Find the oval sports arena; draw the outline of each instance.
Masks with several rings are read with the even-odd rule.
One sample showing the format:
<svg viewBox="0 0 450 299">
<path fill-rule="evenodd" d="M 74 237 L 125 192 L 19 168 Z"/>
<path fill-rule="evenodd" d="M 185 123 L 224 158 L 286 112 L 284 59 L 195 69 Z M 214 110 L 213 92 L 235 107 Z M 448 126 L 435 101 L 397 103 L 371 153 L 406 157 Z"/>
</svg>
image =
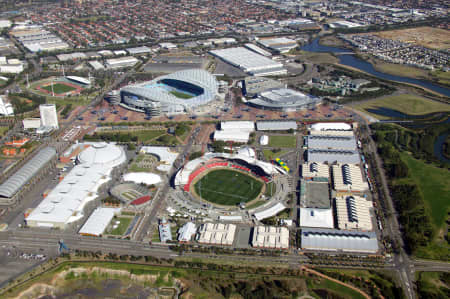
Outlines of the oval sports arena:
<svg viewBox="0 0 450 299">
<path fill-rule="evenodd" d="M 216 99 L 218 92 L 218 83 L 215 77 L 206 71 L 201 69 L 190 69 L 180 71 L 167 75 L 158 77 L 153 80 L 122 88 L 120 92 L 121 100 L 121 105 L 129 109 L 140 112 L 144 112 L 150 115 L 155 116 L 165 113 L 170 114 L 184 113 L 192 111 L 196 107 L 204 105 Z"/>
</svg>

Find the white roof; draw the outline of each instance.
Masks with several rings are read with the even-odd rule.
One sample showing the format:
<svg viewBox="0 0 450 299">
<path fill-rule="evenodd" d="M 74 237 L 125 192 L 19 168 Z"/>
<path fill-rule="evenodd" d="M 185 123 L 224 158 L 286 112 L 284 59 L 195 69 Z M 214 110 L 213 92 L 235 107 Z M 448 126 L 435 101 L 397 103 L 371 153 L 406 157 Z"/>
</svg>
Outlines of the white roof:
<svg viewBox="0 0 450 299">
<path fill-rule="evenodd" d="M 269 248 L 286 249 L 289 247 L 289 230 L 285 227 L 262 226 L 258 226 L 254 228 L 253 232 L 252 243 L 251 241 L 253 247 L 265 248 Z"/>
<path fill-rule="evenodd" d="M 65 78 L 69 78 L 67 79 L 71 80 L 82 83 L 82 84 L 89 85 L 91 84 L 91 81 L 85 78 L 77 76 L 68 76 Z"/>
<path fill-rule="evenodd" d="M 253 121 L 222 121 L 220 126 L 221 128 L 221 130 L 237 130 L 253 132 L 255 130 L 255 126 Z"/>
<path fill-rule="evenodd" d="M 84 234 L 98 236 L 102 235 L 106 228 L 113 218 L 115 214 L 119 213 L 121 209 L 119 208 L 113 208 L 97 207 L 82 227 L 79 232 L 79 234 Z"/>
<path fill-rule="evenodd" d="M 211 54 L 219 57 L 225 61 L 244 70 L 246 72 L 250 72 L 259 71 L 267 69 L 283 68 L 283 64 L 275 61 L 271 59 L 256 53 L 243 47 L 236 47 L 234 48 L 230 48 L 218 50 L 214 50 L 210 51 Z"/>
<path fill-rule="evenodd" d="M 337 216 L 338 224 L 338 229 L 353 230 L 362 230 L 369 231 L 373 229 L 372 220 L 370 213 L 370 211 L 373 207 L 372 202 L 362 197 L 357 196 L 339 197 L 335 199 Z"/>
<path fill-rule="evenodd" d="M 114 167 L 118 166 L 126 161 L 126 155 L 124 151 L 121 147 L 111 144 L 92 142 L 72 145 L 72 151 L 79 147 L 83 148 L 88 145 L 78 156 L 79 163 L 63 179 L 33 211 L 27 218 L 28 221 L 37 221 L 39 226 L 46 223 L 62 225 L 76 221 L 82 218 L 84 206 L 90 201 L 96 199 L 98 188 L 105 183 L 110 180 L 110 175 Z"/>
<path fill-rule="evenodd" d="M 255 213 L 254 214 L 255 218 L 259 221 L 276 215 L 285 209 L 287 208 L 281 203 L 276 203 L 276 204 L 265 210 Z"/>
<path fill-rule="evenodd" d="M 133 182 L 137 184 L 141 184 L 142 183 L 148 185 L 152 185 L 157 184 L 161 182 L 161 177 L 158 175 L 153 173 L 143 172 L 131 172 L 133 173 L 128 173 L 123 176 L 123 180 Z"/>
<path fill-rule="evenodd" d="M 214 132 L 214 140 L 228 141 L 232 141 L 244 143 L 248 142 L 249 138 L 250 132 L 246 131 L 234 130 L 218 130 Z"/>
<path fill-rule="evenodd" d="M 300 208 L 300 226 L 303 227 L 326 228 L 333 228 L 334 226 L 333 214 L 331 209 L 326 209 L 304 208 Z"/>
<path fill-rule="evenodd" d="M 255 150 L 250 147 L 246 146 L 244 146 L 239 149 L 237 153 L 239 155 L 243 155 L 247 156 L 251 158 L 255 158 L 256 156 Z"/>
<path fill-rule="evenodd" d="M 333 187 L 336 191 L 345 192 L 345 191 L 352 192 L 363 192 L 369 189 L 368 183 L 363 181 L 362 171 L 359 165 L 355 164 L 341 164 L 332 166 L 333 182 Z"/>
<path fill-rule="evenodd" d="M 323 122 L 321 123 L 316 123 L 311 125 L 311 130 L 319 131 L 336 130 L 352 130 L 352 126 L 346 123 L 330 122 Z"/>
<path fill-rule="evenodd" d="M 326 164 L 321 163 L 317 162 L 311 162 L 307 163 L 302 164 L 302 177 L 305 178 L 318 178 L 318 177 L 322 178 L 326 178 L 328 179 L 330 175 L 329 170 L 329 166 Z"/>
<path fill-rule="evenodd" d="M 196 233 L 196 228 L 195 224 L 191 222 L 188 222 L 180 228 L 178 232 L 178 241 L 180 241 L 189 242 L 194 234 Z"/>
<path fill-rule="evenodd" d="M 269 137 L 267 135 L 263 135 L 260 137 L 260 141 L 259 141 L 261 145 L 267 145 L 269 141 Z"/>
<path fill-rule="evenodd" d="M 219 220 L 226 221 L 242 221 L 242 216 L 235 215 L 231 215 L 229 216 L 219 216 Z"/>
<path fill-rule="evenodd" d="M 173 163 L 176 159 L 180 153 L 174 152 L 171 148 L 167 147 L 149 146 L 145 146 L 141 148 L 141 152 L 147 153 L 156 156 L 161 164 L 156 168 L 159 170 L 165 172 L 169 172 L 171 168 Z"/>
</svg>

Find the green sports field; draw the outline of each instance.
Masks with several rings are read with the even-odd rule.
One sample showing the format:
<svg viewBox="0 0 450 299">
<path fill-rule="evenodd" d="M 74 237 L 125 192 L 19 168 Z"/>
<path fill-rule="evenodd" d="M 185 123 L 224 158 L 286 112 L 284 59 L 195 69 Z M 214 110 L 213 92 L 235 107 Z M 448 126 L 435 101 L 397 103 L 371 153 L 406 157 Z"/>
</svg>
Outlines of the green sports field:
<svg viewBox="0 0 450 299">
<path fill-rule="evenodd" d="M 221 169 L 217 170 L 213 170 L 200 179 L 194 186 L 195 192 L 205 200 L 214 203 L 222 205 L 236 205 L 242 202 L 248 202 L 256 198 L 260 193 L 263 186 L 262 182 L 246 174 L 237 171 L 225 169 Z"/>
<path fill-rule="evenodd" d="M 53 86 L 53 90 L 55 94 L 60 94 L 75 90 L 76 88 L 63 84 L 59 83 L 54 83 Z M 50 84 L 49 86 L 42 87 L 42 89 L 43 89 L 51 93 L 52 92 L 52 88 Z"/>
<path fill-rule="evenodd" d="M 177 91 L 171 91 L 169 92 L 178 98 L 185 99 L 189 99 L 193 97 L 192 95 L 185 93 Z"/>
</svg>

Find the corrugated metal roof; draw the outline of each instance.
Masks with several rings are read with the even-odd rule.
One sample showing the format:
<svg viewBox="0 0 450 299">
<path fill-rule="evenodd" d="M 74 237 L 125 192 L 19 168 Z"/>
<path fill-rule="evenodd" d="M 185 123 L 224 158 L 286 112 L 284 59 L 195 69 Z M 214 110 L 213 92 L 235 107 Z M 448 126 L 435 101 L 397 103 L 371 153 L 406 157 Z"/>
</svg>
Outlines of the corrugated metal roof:
<svg viewBox="0 0 450 299">
<path fill-rule="evenodd" d="M 343 230 L 327 229 L 321 229 L 317 228 L 315 229 L 302 229 L 301 244 L 302 248 L 306 249 L 325 250 L 330 250 L 335 251 L 339 250 L 353 252 L 369 252 L 373 253 L 378 251 L 378 244 L 375 232 L 360 232 Z"/>
<path fill-rule="evenodd" d="M 51 147 L 46 147 L 38 152 L 34 157 L 30 160 L 8 179 L 4 183 L 0 185 L 0 197 L 5 197 L 9 198 L 13 196 L 35 175 L 52 159 L 56 156 L 56 150 Z"/>
<path fill-rule="evenodd" d="M 120 212 L 121 208 L 112 208 L 98 207 L 93 212 L 78 233 L 82 234 L 86 234 L 91 235 L 98 236 L 102 235 L 106 228 L 113 218 L 115 214 Z"/>
<path fill-rule="evenodd" d="M 357 146 L 356 143 L 356 139 L 352 136 L 318 136 L 312 135 L 314 136 L 307 136 L 307 140 L 308 148 L 327 149 L 331 148 L 336 149 L 343 149 L 356 150 Z"/>
<path fill-rule="evenodd" d="M 296 130 L 297 128 L 297 123 L 294 121 L 258 121 L 257 123 L 256 121 L 257 130 L 287 130 L 292 129 Z"/>
<path fill-rule="evenodd" d="M 331 164 L 332 163 L 336 162 L 340 163 L 344 163 L 359 164 L 360 160 L 358 152 L 353 150 L 347 150 L 325 149 L 308 149 L 307 154 L 307 162 L 318 162 L 322 163 L 327 162 Z"/>
</svg>

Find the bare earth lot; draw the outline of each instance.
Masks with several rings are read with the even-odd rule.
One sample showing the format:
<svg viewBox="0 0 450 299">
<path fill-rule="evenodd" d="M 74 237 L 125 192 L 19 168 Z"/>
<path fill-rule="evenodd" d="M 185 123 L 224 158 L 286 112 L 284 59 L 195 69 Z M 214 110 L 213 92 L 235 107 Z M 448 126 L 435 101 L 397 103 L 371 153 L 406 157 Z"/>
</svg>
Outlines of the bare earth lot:
<svg viewBox="0 0 450 299">
<path fill-rule="evenodd" d="M 418 45 L 433 49 L 450 49 L 450 31 L 444 29 L 428 27 L 419 27 L 417 28 L 413 28 L 397 30 L 385 31 L 374 33 L 377 36 L 384 38 L 405 42 L 409 42 Z"/>
</svg>

